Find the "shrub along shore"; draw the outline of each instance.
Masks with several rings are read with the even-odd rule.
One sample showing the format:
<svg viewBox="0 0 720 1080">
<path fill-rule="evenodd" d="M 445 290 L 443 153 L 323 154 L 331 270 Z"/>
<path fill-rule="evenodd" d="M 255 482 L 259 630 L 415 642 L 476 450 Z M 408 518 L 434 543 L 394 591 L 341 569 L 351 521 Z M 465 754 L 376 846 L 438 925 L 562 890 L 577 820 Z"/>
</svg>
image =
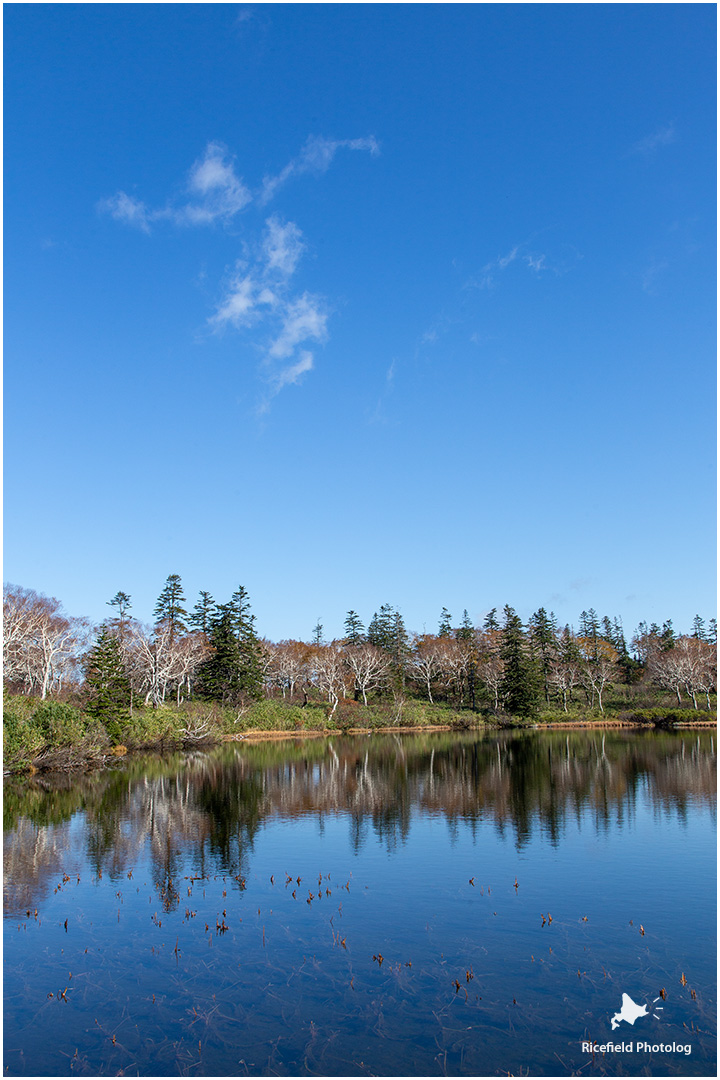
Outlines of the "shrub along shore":
<svg viewBox="0 0 720 1080">
<path fill-rule="evenodd" d="M 102 767 L 128 752 L 188 748 L 233 740 L 298 737 L 319 737 L 360 732 L 405 732 L 435 730 L 491 730 L 506 727 L 629 727 L 660 728 L 717 726 L 716 712 L 667 707 L 606 709 L 604 713 L 581 707 L 566 713 L 560 710 L 540 710 L 532 720 L 487 711 L 461 710 L 442 704 L 431 704 L 413 699 L 402 702 L 376 702 L 366 706 L 348 699 L 331 716 L 325 703 L 301 705 L 278 699 L 259 700 L 241 708 L 196 701 L 133 709 L 132 714 L 110 723 L 101 722 L 77 704 L 55 700 L 43 701 L 22 695 L 7 695 L 4 702 L 3 763 L 5 774 L 80 770 Z"/>
</svg>

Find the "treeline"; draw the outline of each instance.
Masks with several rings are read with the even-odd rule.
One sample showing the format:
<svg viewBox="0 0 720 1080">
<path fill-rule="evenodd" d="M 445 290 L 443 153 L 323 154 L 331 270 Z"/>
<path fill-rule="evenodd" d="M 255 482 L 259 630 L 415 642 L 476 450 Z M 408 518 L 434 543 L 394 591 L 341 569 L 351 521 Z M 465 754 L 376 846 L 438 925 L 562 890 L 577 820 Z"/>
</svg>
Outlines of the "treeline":
<svg viewBox="0 0 720 1080">
<path fill-rule="evenodd" d="M 293 704 L 324 704 L 329 722 L 343 702 L 354 702 L 361 706 L 382 703 L 397 724 L 407 703 L 413 700 L 528 718 L 547 708 L 566 714 L 579 707 L 604 713 L 610 689 L 634 688 L 635 698 L 655 705 L 659 694 L 672 694 L 677 703 L 711 708 L 711 695 L 716 694 L 716 622 L 696 616 L 689 633 L 676 634 L 671 622 L 640 624 L 627 642 L 620 619 L 598 616 L 593 609 L 581 612 L 577 632 L 541 607 L 524 624 L 512 607 L 491 610 L 477 627 L 465 611 L 459 623 L 443 608 L 436 634 L 408 633 L 401 612 L 386 603 L 365 626 L 356 611 L 347 612 L 343 638 L 326 642 L 319 622 L 310 641 L 287 640 L 272 642 L 259 636 L 246 589 L 239 587 L 226 602 L 218 602 L 204 590 L 189 611 L 179 575 L 170 574 L 157 600 L 153 625 L 144 625 L 132 616 L 131 596 L 121 590 L 107 603 L 112 613 L 98 628 L 64 613 L 59 602 L 12 584 L 4 589 L 4 675 L 9 692 L 33 697 L 75 699 L 117 739 L 137 706 L 156 709 L 167 702 L 205 701 L 241 707 L 263 698 L 277 698 Z"/>
</svg>

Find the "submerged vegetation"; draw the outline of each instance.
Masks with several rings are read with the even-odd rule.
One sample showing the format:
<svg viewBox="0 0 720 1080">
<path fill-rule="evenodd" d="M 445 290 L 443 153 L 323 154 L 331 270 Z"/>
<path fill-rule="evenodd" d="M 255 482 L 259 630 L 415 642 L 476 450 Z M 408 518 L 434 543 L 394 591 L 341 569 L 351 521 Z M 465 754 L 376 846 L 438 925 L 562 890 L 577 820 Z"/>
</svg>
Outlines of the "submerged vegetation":
<svg viewBox="0 0 720 1080">
<path fill-rule="evenodd" d="M 227 603 L 219 604 L 205 591 L 189 613 L 179 575 L 169 575 L 154 610 L 155 624 L 146 627 L 131 616 L 131 596 L 120 590 L 108 603 L 114 615 L 98 627 L 64 614 L 58 601 L 10 584 L 4 591 L 4 770 L 69 768 L 101 762 L 109 755 L 146 747 L 188 746 L 261 732 L 313 733 L 367 729 L 604 722 L 665 726 L 716 719 L 716 624 L 696 617 L 690 633 L 676 635 L 670 620 L 660 625 L 641 623 L 627 643 L 621 621 L 583 610 L 577 632 L 541 608 L 524 624 L 511 606 L 489 612 L 480 626 L 473 625 L 466 611 L 458 626 L 443 608 L 437 634 L 409 634 L 399 611 L 384 604 L 365 627 L 355 610 L 347 613 L 343 638 L 325 643 L 319 622 L 310 641 L 268 641 L 257 634 L 247 591 L 240 586 Z"/>
</svg>

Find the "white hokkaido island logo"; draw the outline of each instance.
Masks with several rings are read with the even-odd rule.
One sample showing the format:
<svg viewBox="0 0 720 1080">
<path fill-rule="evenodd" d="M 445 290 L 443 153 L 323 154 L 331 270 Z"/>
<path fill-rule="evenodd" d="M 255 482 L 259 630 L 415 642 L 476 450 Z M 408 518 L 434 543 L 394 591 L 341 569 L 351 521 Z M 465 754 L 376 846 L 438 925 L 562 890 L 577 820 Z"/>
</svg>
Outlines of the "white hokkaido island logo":
<svg viewBox="0 0 720 1080">
<path fill-rule="evenodd" d="M 620 1011 L 614 1014 L 611 1020 L 611 1024 L 612 1030 L 616 1030 L 622 1020 L 633 1026 L 638 1018 L 650 1015 L 647 1004 L 639 1005 L 627 994 L 623 992 L 622 997 L 622 1002 Z M 658 1007 L 656 1011 L 662 1011 L 662 1007 Z M 655 997 L 653 1004 L 660 999 Z"/>
<path fill-rule="evenodd" d="M 624 1053 L 649 1053 L 653 1054 L 668 1053 L 691 1055 L 692 1044 L 664 1043 L 652 1044 L 646 1041 L 613 1042 L 609 1041 L 602 1044 L 591 1041 L 581 1041 L 581 1049 L 583 1053 L 601 1054 Z M 645 1004 L 639 1005 L 627 994 L 623 992 L 620 1010 L 611 1017 L 611 1026 L 613 1031 L 617 1029 L 622 1021 L 634 1026 L 638 1019 L 652 1016 L 657 1020 L 661 1020 L 659 1014 L 664 1008 L 655 1004 L 662 998 L 654 998 L 651 1005 Z"/>
</svg>

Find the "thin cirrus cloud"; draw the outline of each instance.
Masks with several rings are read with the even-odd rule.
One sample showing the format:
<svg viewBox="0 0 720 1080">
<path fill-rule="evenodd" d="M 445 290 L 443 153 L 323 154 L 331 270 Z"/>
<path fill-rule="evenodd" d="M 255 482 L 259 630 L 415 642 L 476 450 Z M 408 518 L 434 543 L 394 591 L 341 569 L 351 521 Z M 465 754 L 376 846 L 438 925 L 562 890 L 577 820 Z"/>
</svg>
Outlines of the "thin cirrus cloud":
<svg viewBox="0 0 720 1080">
<path fill-rule="evenodd" d="M 245 245 L 252 257 L 238 261 L 226 281 L 225 290 L 207 324 L 215 331 L 256 329 L 262 336 L 256 343 L 262 355 L 262 375 L 271 390 L 260 409 L 266 412 L 270 401 L 283 387 L 298 383 L 303 376 L 314 368 L 314 355 L 305 347 L 309 343 L 323 344 L 328 338 L 329 307 L 324 298 L 306 291 L 294 294 L 290 285 L 306 247 L 302 232 L 293 221 L 284 221 L 279 214 L 266 217 L 261 238 Z M 157 223 L 168 222 L 181 227 L 228 225 L 252 204 L 262 207 L 293 177 L 325 174 L 339 150 L 361 150 L 377 156 L 380 147 L 373 136 L 343 141 L 311 135 L 297 156 L 275 176 L 265 177 L 255 196 L 235 170 L 234 160 L 222 143 L 212 141 L 188 172 L 183 191 L 184 198 L 155 209 L 122 190 L 98 203 L 99 211 L 128 226 L 149 234 Z"/>
<path fill-rule="evenodd" d="M 338 150 L 343 149 L 367 151 L 374 157 L 381 151 L 375 137 L 370 137 L 351 140 L 334 140 L 318 136 L 310 136 L 297 157 L 290 162 L 275 176 L 265 176 L 259 195 L 259 202 L 264 205 L 272 199 L 280 188 L 293 177 L 305 174 L 321 175 L 328 170 Z"/>
<path fill-rule="evenodd" d="M 645 155 L 650 154 L 661 147 L 674 143 L 677 138 L 674 124 L 670 123 L 643 138 L 632 147 L 632 153 Z"/>
<path fill-rule="evenodd" d="M 472 279 L 467 283 L 467 287 L 481 288 L 491 288 L 495 285 L 498 273 L 505 270 L 513 263 L 519 260 L 532 272 L 539 274 L 548 269 L 545 254 L 523 253 L 524 244 L 517 244 L 505 255 L 497 258 L 485 264 L 482 268 L 478 277 Z"/>
</svg>

